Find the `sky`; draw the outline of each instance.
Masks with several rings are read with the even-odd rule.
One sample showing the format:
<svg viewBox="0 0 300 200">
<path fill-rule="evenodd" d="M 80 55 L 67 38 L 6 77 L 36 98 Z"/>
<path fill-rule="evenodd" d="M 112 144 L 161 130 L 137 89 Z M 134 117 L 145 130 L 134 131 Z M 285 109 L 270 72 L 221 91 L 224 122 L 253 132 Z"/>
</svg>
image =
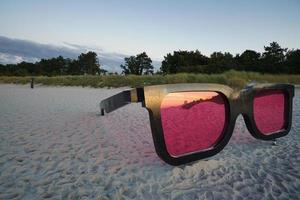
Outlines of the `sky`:
<svg viewBox="0 0 300 200">
<path fill-rule="evenodd" d="M 70 44 L 101 49 L 105 51 L 129 55 L 135 55 L 144 51 L 154 60 L 162 60 L 165 55 L 176 50 L 198 50 L 208 57 L 213 51 L 231 52 L 232 54 L 241 53 L 248 48 L 262 53 L 263 47 L 276 40 L 281 46 L 291 48 L 300 48 L 300 0 L 279 1 L 275 0 L 254 0 L 250 1 L 236 0 L 148 0 L 87 0 L 83 1 L 75 0 L 1 0 L 0 5 L 0 35 L 9 38 L 20 39 L 45 44 L 64 46 Z"/>
</svg>

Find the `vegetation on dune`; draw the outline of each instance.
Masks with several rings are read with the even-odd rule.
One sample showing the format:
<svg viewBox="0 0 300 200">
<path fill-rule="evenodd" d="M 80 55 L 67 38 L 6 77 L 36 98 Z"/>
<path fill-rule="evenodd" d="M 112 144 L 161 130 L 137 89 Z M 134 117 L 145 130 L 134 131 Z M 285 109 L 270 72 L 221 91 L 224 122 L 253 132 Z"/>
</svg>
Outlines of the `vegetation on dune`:
<svg viewBox="0 0 300 200">
<path fill-rule="evenodd" d="M 183 73 L 167 75 L 146 75 L 142 76 L 136 75 L 130 75 L 126 76 L 120 75 L 105 75 L 97 76 L 99 75 L 73 76 L 57 76 L 53 77 L 39 76 L 35 77 L 35 83 L 39 84 L 55 86 L 74 86 L 93 87 L 97 88 L 102 87 L 124 87 L 122 86 L 136 87 L 148 85 L 164 84 L 181 83 L 214 83 L 225 84 L 230 86 L 239 88 L 244 87 L 247 83 L 254 82 L 258 82 L 263 83 L 267 82 L 286 83 L 300 84 L 300 75 L 286 75 L 282 74 L 278 75 L 268 74 L 262 74 L 254 72 L 242 72 L 231 70 L 221 74 L 201 74 Z M 31 82 L 31 76 L 21 77 L 16 77 L 0 76 L 0 83 L 5 83 L 26 84 Z"/>
</svg>

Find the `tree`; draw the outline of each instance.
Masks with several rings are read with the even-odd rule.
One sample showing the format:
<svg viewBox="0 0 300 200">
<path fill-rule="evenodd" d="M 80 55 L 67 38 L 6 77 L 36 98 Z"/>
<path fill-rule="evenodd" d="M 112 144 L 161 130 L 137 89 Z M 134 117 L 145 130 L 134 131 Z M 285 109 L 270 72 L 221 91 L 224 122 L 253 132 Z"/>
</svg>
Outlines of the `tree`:
<svg viewBox="0 0 300 200">
<path fill-rule="evenodd" d="M 12 65 L 11 68 L 12 74 L 18 76 L 26 76 L 28 75 L 28 71 L 26 67 L 27 65 L 27 63 L 26 62 L 22 62 L 15 65 Z"/>
<path fill-rule="evenodd" d="M 2 65 L 0 62 L 0 76 L 8 75 L 5 65 Z"/>
<path fill-rule="evenodd" d="M 291 50 L 286 53 L 286 63 L 285 63 L 288 68 L 288 71 L 286 72 L 290 73 L 299 74 L 300 72 L 300 50 L 298 49 L 296 50 Z"/>
<path fill-rule="evenodd" d="M 270 43 L 270 46 L 264 46 L 264 50 L 266 51 L 262 54 L 262 63 L 264 68 L 263 70 L 264 72 L 275 73 L 283 73 L 285 70 L 283 65 L 285 57 L 285 53 L 287 50 L 287 48 L 281 48 L 281 47 L 277 42 L 274 42 Z"/>
<path fill-rule="evenodd" d="M 37 63 L 39 67 L 42 74 L 42 75 L 51 76 L 61 75 L 61 70 L 64 66 L 64 60 L 62 56 L 60 56 L 56 58 L 46 59 L 41 59 L 41 61 Z"/>
<path fill-rule="evenodd" d="M 100 74 L 100 66 L 99 62 L 97 58 L 97 54 L 94 52 L 89 51 L 88 53 L 82 53 L 78 58 L 78 63 L 80 67 L 80 71 L 85 73 L 86 74 L 92 74 L 90 75 Z"/>
<path fill-rule="evenodd" d="M 78 60 L 70 60 L 70 62 L 67 68 L 67 74 L 72 75 L 83 75 L 84 73 L 84 72 L 81 68 L 79 64 Z"/>
<path fill-rule="evenodd" d="M 208 65 L 208 69 L 207 72 L 210 73 L 221 73 L 228 70 L 233 69 L 236 67 L 236 63 L 233 57 L 233 55 L 228 52 L 225 52 L 224 54 L 221 52 L 215 52 L 211 54 Z"/>
<path fill-rule="evenodd" d="M 37 75 L 38 73 L 38 69 L 36 65 L 33 63 L 29 63 L 24 61 L 22 62 L 17 64 L 17 68 L 24 70 L 22 71 L 25 72 L 25 75 Z"/>
<path fill-rule="evenodd" d="M 160 69 L 164 74 L 168 73 L 173 74 L 171 73 L 186 72 L 192 72 L 197 73 L 206 71 L 205 70 L 205 68 L 208 63 L 208 59 L 206 56 L 202 55 L 200 51 L 196 50 L 197 51 L 182 51 L 178 50 L 180 51 L 175 51 L 174 50 L 173 55 L 169 53 L 165 56 L 163 62 L 162 60 L 162 65 Z"/>
<path fill-rule="evenodd" d="M 260 67 L 261 63 L 260 62 L 260 58 L 261 54 L 253 50 L 245 50 L 243 53 L 235 58 L 238 64 L 238 70 L 253 71 L 260 71 Z"/>
<path fill-rule="evenodd" d="M 125 74 L 125 75 L 130 74 L 140 75 L 145 74 L 153 74 L 153 70 L 152 61 L 145 52 L 142 53 L 137 55 L 124 58 L 125 62 L 125 64 L 120 66 L 123 71 L 121 72 Z"/>
<path fill-rule="evenodd" d="M 67 75 L 69 74 L 69 70 L 71 67 L 73 60 L 69 58 L 64 59 L 63 57 L 63 65 L 61 69 L 60 68 L 61 75 Z"/>
</svg>

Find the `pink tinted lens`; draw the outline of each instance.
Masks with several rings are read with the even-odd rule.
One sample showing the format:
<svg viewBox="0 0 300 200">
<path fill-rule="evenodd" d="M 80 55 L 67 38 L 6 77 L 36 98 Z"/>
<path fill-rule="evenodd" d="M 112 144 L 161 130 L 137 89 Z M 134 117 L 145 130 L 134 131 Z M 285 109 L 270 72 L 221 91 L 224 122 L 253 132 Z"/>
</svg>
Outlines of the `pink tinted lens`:
<svg viewBox="0 0 300 200">
<path fill-rule="evenodd" d="M 254 102 L 253 110 L 254 114 L 254 119 L 257 127 L 260 132 L 265 135 L 270 135 L 275 132 L 277 132 L 284 129 L 285 123 L 285 94 L 283 91 L 279 90 L 264 90 L 255 95 Z"/>
<path fill-rule="evenodd" d="M 160 110 L 165 142 L 168 153 L 173 156 L 177 157 L 181 155 L 193 152 L 206 150 L 214 146 L 220 137 L 222 133 L 225 123 L 225 103 L 223 97 L 219 94 L 215 92 L 180 92 L 178 93 L 170 93 L 163 99 Z"/>
</svg>

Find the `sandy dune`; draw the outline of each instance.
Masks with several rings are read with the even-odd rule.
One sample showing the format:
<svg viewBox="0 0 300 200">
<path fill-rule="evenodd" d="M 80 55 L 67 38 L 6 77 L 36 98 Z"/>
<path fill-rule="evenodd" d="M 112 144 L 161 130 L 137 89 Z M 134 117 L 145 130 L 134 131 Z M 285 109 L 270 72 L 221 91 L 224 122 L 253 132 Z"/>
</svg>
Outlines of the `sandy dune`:
<svg viewBox="0 0 300 200">
<path fill-rule="evenodd" d="M 70 87 L 40 87 L 30 90 L 28 86 L 0 85 L 0 199 L 156 199 L 295 199 L 299 199 L 300 195 L 300 92 L 297 88 L 294 103 L 293 127 L 289 135 L 278 140 L 278 146 L 273 146 L 270 142 L 255 140 L 249 133 L 240 117 L 237 122 L 233 136 L 228 146 L 216 156 L 184 166 L 176 167 L 170 166 L 161 161 L 156 155 L 151 136 L 147 111 L 138 104 L 132 104 L 118 110 L 103 117 L 99 116 L 98 104 L 101 100 L 122 90 L 123 89 L 97 89 Z"/>
</svg>

